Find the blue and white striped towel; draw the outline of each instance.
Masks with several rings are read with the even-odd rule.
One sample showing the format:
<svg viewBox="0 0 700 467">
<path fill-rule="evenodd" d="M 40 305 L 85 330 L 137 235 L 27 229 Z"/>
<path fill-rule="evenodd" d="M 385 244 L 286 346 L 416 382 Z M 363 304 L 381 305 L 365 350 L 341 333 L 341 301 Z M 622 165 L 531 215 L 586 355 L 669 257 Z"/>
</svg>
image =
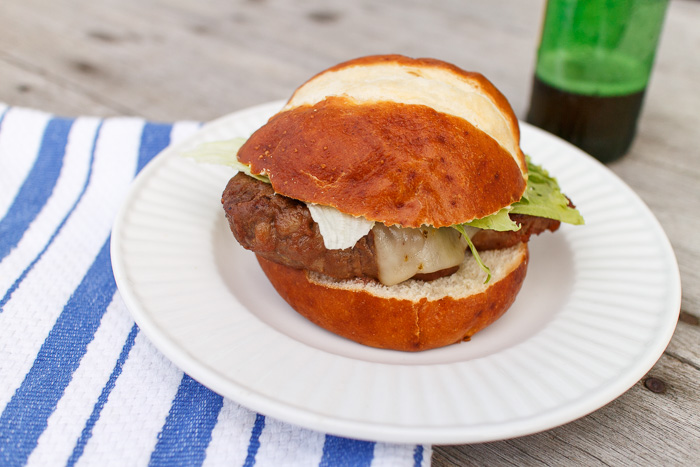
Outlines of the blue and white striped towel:
<svg viewBox="0 0 700 467">
<path fill-rule="evenodd" d="M 351 440 L 296 427 L 250 411 L 206 389 L 174 366 L 139 332 L 120 297 L 112 273 L 109 250 L 111 224 L 135 173 L 166 146 L 197 131 L 199 123 L 156 124 L 135 118 L 61 118 L 37 111 L 0 105 L 0 465 L 258 465 L 378 465 L 423 466 L 430 465 L 431 446 L 401 445 Z"/>
</svg>

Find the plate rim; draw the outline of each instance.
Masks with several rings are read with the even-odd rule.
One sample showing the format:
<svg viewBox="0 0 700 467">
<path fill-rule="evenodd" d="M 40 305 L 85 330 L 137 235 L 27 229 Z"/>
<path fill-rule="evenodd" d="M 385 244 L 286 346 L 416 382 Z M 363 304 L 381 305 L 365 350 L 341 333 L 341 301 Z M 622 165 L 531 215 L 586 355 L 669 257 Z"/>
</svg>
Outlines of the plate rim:
<svg viewBox="0 0 700 467">
<path fill-rule="evenodd" d="M 532 434 L 550 429 L 580 418 L 600 408 L 626 392 L 658 361 L 673 336 L 677 320 L 673 321 L 671 311 L 665 327 L 656 334 L 656 346 L 646 352 L 646 358 L 632 366 L 635 370 L 628 370 L 625 378 L 617 378 L 603 390 L 595 390 L 571 403 L 549 409 L 532 417 L 482 425 L 479 431 L 472 425 L 458 427 L 406 426 L 354 421 L 322 414 L 288 404 L 251 391 L 238 382 L 228 380 L 216 370 L 177 345 L 153 320 L 142 306 L 128 278 L 128 267 L 122 254 L 123 236 L 130 205 L 143 186 L 161 167 L 183 141 L 168 147 L 153 159 L 135 178 L 113 224 L 110 248 L 114 277 L 125 305 L 141 330 L 157 349 L 187 374 L 207 387 L 258 413 L 313 430 L 341 436 L 385 442 L 447 444 L 488 442 Z M 640 197 L 618 176 L 601 163 L 570 144 L 534 126 L 520 121 L 521 128 L 545 138 L 553 138 L 604 171 L 606 176 L 612 176 L 616 183 L 638 202 L 639 207 L 644 210 L 658 237 L 664 240 L 662 247 L 671 261 L 667 277 L 669 289 L 669 309 L 674 308 L 679 314 L 681 303 L 681 281 L 676 257 L 669 239 L 653 213 Z M 283 101 L 275 101 L 243 109 L 220 117 L 206 124 L 189 138 L 232 120 L 244 119 L 272 113 L 283 105 Z"/>
</svg>

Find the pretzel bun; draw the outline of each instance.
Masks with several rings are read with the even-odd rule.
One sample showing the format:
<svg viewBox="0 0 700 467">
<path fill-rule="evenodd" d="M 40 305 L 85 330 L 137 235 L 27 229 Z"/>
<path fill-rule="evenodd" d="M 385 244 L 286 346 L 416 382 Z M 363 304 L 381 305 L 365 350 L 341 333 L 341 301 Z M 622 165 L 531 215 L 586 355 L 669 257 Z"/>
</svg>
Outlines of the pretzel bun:
<svg viewBox="0 0 700 467">
<path fill-rule="evenodd" d="M 520 134 L 517 120 L 505 97 L 483 76 L 435 59 L 414 59 L 397 55 L 365 57 L 342 63 L 318 74 L 297 89 L 283 109 L 251 136 L 238 153 L 239 162 L 250 165 L 252 173 L 267 175 L 276 193 L 306 202 L 335 207 L 342 212 L 391 225 L 417 228 L 423 225 L 442 227 L 466 222 L 492 214 L 520 199 L 526 187 L 527 173 L 524 157 L 519 147 Z"/>
<path fill-rule="evenodd" d="M 519 123 L 505 97 L 483 76 L 435 59 L 415 59 L 393 54 L 365 57 L 345 62 L 317 74 L 297 89 L 281 111 L 253 134 L 238 151 L 238 161 L 249 166 L 252 174 L 267 176 L 276 194 L 313 204 L 333 207 L 345 214 L 403 228 L 446 227 L 491 215 L 521 199 L 527 184 L 527 165 L 520 147 Z M 406 351 L 417 351 L 445 346 L 467 339 L 499 318 L 512 305 L 525 277 L 528 260 L 528 246 L 523 242 L 509 248 L 480 253 L 492 272 L 490 283 L 470 253 L 466 255 L 457 272 L 431 281 L 410 279 L 389 287 L 366 277 L 350 280 L 337 280 L 327 276 L 273 262 L 258 255 L 260 266 L 278 292 L 297 312 L 328 331 L 369 346 Z M 264 249 L 271 245 L 264 226 L 253 234 L 260 237 Z M 299 239 L 299 250 L 304 250 L 304 239 Z"/>
<path fill-rule="evenodd" d="M 468 255 L 457 273 L 429 282 L 411 280 L 389 287 L 377 283 L 359 280 L 334 281 L 326 276 L 288 267 L 257 256 L 262 269 L 280 295 L 298 312 L 312 322 L 329 331 L 367 346 L 404 351 L 418 351 L 441 347 L 467 339 L 495 321 L 512 305 L 525 277 L 528 260 L 527 244 L 522 243 L 508 249 L 483 252 L 482 257 L 490 266 L 493 275 L 489 284 L 484 284 L 485 275 Z"/>
</svg>

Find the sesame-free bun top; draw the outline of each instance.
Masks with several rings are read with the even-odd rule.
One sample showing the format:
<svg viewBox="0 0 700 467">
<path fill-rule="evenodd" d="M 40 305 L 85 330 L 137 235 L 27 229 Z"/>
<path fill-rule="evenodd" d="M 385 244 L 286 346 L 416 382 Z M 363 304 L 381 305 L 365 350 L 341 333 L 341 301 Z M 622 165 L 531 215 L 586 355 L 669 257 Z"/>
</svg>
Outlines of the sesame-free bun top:
<svg viewBox="0 0 700 467">
<path fill-rule="evenodd" d="M 483 76 L 435 59 L 414 59 L 398 55 L 384 55 L 358 58 L 335 66 L 316 75 L 296 90 L 283 109 L 252 135 L 238 153 L 239 161 L 250 165 L 253 173 L 267 175 L 277 193 L 306 202 L 332 206 L 348 214 L 403 227 L 435 226 L 440 227 L 462 223 L 494 213 L 520 199 L 525 189 L 527 174 L 524 157 L 520 149 L 518 121 L 504 96 Z"/>
</svg>

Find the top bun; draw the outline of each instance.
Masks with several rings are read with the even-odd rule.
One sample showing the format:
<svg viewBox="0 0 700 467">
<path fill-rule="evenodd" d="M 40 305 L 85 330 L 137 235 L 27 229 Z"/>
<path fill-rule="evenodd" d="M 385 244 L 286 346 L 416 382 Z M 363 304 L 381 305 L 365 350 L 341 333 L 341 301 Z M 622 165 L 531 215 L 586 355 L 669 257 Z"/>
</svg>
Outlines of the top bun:
<svg viewBox="0 0 700 467">
<path fill-rule="evenodd" d="M 238 153 L 239 161 L 250 165 L 252 173 L 268 175 L 276 193 L 306 202 L 332 206 L 345 213 L 392 225 L 415 228 L 424 225 L 442 227 L 466 222 L 489 215 L 519 200 L 525 191 L 527 172 L 524 157 L 520 149 L 518 121 L 504 96 L 483 76 L 435 59 L 414 59 L 398 55 L 384 55 L 360 58 L 342 63 L 318 74 L 297 89 L 284 108 L 251 136 Z"/>
</svg>

